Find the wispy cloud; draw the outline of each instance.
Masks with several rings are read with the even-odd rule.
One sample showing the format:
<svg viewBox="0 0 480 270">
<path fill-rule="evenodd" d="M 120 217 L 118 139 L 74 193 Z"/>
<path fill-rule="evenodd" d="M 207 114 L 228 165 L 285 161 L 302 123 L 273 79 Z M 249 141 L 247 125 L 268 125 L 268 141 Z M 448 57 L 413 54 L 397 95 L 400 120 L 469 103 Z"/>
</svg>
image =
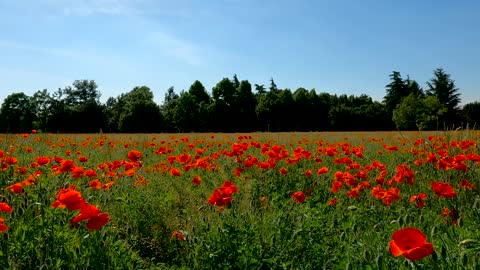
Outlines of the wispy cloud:
<svg viewBox="0 0 480 270">
<path fill-rule="evenodd" d="M 59 10 L 63 15 L 68 15 L 87 16 L 96 14 L 119 15 L 125 15 L 129 14 L 135 10 L 131 4 L 130 6 L 131 1 L 123 0 L 48 0 L 48 5 Z"/>
<path fill-rule="evenodd" d="M 147 42 L 152 46 L 157 48 L 167 56 L 169 56 L 192 66 L 200 66 L 202 63 L 201 48 L 192 43 L 178 38 L 168 33 L 164 32 L 157 31 L 150 34 L 147 38 Z"/>
<path fill-rule="evenodd" d="M 58 57 L 74 59 L 80 59 L 87 55 L 82 55 L 77 52 L 70 50 L 55 48 L 51 48 L 38 46 L 30 44 L 15 41 L 7 40 L 0 40 L 0 48 L 3 48 L 7 50 L 26 51 L 31 52 Z"/>
<path fill-rule="evenodd" d="M 191 6 L 189 0 L 163 1 L 165 0 L 38 0 L 37 4 L 43 6 L 47 6 L 52 10 L 62 15 L 69 16 L 82 16 L 105 15 L 127 15 L 131 16 L 156 15 L 169 16 L 181 18 L 190 18 L 195 11 Z"/>
</svg>

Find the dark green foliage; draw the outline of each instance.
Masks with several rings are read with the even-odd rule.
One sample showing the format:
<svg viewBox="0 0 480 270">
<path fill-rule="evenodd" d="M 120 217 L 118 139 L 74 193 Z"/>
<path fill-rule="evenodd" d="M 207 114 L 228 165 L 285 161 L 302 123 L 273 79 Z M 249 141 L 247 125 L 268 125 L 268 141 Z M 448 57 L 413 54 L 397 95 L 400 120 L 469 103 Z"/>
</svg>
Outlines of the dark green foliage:
<svg viewBox="0 0 480 270">
<path fill-rule="evenodd" d="M 447 111 L 443 120 L 447 126 L 458 124 L 456 120 L 459 109 L 460 100 L 460 96 L 459 89 L 455 87 L 454 81 L 450 78 L 450 74 L 448 74 L 441 68 L 439 68 L 434 71 L 434 77 L 427 84 L 429 88 L 427 91 L 427 95 L 431 95 L 437 97 L 441 104 L 444 105 Z"/>
<path fill-rule="evenodd" d="M 374 101 L 366 95 L 362 95 L 358 97 L 343 95 L 337 96 L 331 96 L 331 108 L 330 112 L 331 130 L 348 130 L 352 131 L 359 130 L 382 130 L 389 124 L 389 120 L 387 117 L 385 105 Z"/>
<path fill-rule="evenodd" d="M 399 130 L 433 130 L 438 129 L 439 121 L 440 117 L 446 112 L 446 109 L 435 96 L 431 96 L 423 97 L 412 94 L 404 98 L 394 111 L 393 116 L 393 120 Z"/>
<path fill-rule="evenodd" d="M 0 112 L 0 123 L 2 131 L 13 132 L 29 132 L 33 127 L 33 123 L 36 119 L 34 103 L 33 103 L 31 98 L 22 92 L 18 93 L 14 93 L 8 96 L 4 101 L 1 107 Z"/>
<path fill-rule="evenodd" d="M 479 100 L 474 102 L 465 104 L 463 107 L 463 111 L 462 113 L 463 117 L 466 122 L 472 128 L 478 128 L 480 125 L 480 104 Z"/>
<path fill-rule="evenodd" d="M 354 96 L 319 93 L 312 89 L 299 88 L 293 92 L 289 89 L 279 88 L 273 79 L 270 79 L 268 88 L 261 84 L 254 84 L 254 90 L 249 80 L 240 80 L 235 73 L 232 79 L 224 78 L 217 83 L 210 94 L 199 80 L 194 81 L 188 90 L 176 93 L 172 86 L 166 91 L 163 104 L 159 106 L 153 101 L 153 93 L 147 86 L 135 87 L 132 91 L 108 98 L 105 104 L 101 103 L 97 83 L 92 80 L 75 80 L 72 85 L 51 93 L 45 89 L 37 91 L 31 98 L 23 93 L 14 93 L 5 99 L 0 112 L 0 132 L 25 132 L 36 129 L 46 132 L 182 132 L 243 132 L 266 131 L 304 131 L 391 130 L 396 128 L 403 129 L 418 129 L 427 130 L 449 128 L 463 124 L 473 128 L 479 125 L 478 106 L 474 103 L 465 105 L 463 112 L 459 109 L 460 95 L 451 77 L 440 68 L 434 71 L 435 77 L 427 83 L 429 89 L 425 92 L 415 80 L 409 78 L 403 79 L 399 71 L 393 71 L 390 77 L 391 82 L 386 87 L 387 92 L 382 103 L 373 100 L 367 95 Z"/>
<path fill-rule="evenodd" d="M 123 105 L 120 109 L 118 131 L 131 133 L 136 132 L 160 132 L 163 122 L 163 117 L 157 104 L 153 100 L 153 93 L 149 88 L 145 86 L 136 87 L 131 91 L 121 98 L 124 98 L 121 102 Z"/>
</svg>

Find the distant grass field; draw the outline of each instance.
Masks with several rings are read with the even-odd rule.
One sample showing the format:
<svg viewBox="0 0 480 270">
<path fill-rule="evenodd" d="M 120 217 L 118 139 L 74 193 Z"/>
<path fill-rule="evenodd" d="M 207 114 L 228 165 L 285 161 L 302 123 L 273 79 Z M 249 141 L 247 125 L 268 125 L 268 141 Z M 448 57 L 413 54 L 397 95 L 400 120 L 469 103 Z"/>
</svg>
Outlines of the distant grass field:
<svg viewBox="0 0 480 270">
<path fill-rule="evenodd" d="M 0 268 L 6 269 L 385 269 L 478 269 L 480 265 L 480 198 L 478 189 L 480 178 L 480 131 L 451 131 L 446 132 L 332 132 L 223 134 L 219 133 L 157 134 L 0 134 Z M 416 228 L 399 238 L 403 228 Z"/>
</svg>

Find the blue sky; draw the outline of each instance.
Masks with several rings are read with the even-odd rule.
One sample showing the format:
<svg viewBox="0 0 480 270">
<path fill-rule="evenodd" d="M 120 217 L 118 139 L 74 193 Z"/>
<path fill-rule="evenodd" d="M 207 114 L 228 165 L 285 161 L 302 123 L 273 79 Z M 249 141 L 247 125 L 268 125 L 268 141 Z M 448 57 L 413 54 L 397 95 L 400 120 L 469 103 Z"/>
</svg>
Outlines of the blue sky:
<svg viewBox="0 0 480 270">
<path fill-rule="evenodd" d="M 422 88 L 433 75 L 433 70 L 440 66 L 451 75 L 460 91 L 463 104 L 480 100 L 480 15 L 480 1 L 472 0 L 407 0 L 401 1 L 379 0 L 296 0 L 202 0 L 29 0 L 0 0 L 0 101 L 9 94 L 22 91 L 31 96 L 36 90 L 47 88 L 51 92 L 69 85 L 76 79 L 92 79 L 96 81 L 102 94 L 102 101 L 126 92 L 139 85 L 148 85 L 153 91 L 157 102 L 162 103 L 167 87 L 174 86 L 177 93 L 183 89 L 187 90 L 194 80 L 200 80 L 209 91 L 219 81 L 236 73 L 240 80 L 247 79 L 253 84 L 268 84 L 272 76 L 279 88 L 289 88 L 293 91 L 299 87 L 335 94 L 366 94 L 379 101 L 383 99 L 389 74 L 394 70 L 419 82 Z"/>
</svg>

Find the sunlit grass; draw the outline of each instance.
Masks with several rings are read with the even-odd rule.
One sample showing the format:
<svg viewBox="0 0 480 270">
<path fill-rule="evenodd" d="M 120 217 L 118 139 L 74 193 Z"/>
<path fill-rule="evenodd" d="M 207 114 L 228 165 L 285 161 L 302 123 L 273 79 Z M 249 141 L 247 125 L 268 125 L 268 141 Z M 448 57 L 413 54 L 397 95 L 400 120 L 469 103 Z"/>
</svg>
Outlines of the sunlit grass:
<svg viewBox="0 0 480 270">
<path fill-rule="evenodd" d="M 453 131 L 449 132 L 366 132 L 211 134 L 33 134 L 3 135 L 0 139 L 2 201 L 12 207 L 12 213 L 0 213 L 8 229 L 2 233 L 0 264 L 3 268 L 91 268 L 100 269 L 186 268 L 207 269 L 230 268 L 253 269 L 316 269 L 349 268 L 392 269 L 411 268 L 428 269 L 477 268 L 479 264 L 480 241 L 478 228 L 480 220 L 479 171 L 478 151 L 479 133 L 474 131 Z M 415 261 L 393 256 L 388 247 L 394 232 L 406 227 L 414 227 L 424 232 L 435 253 Z M 72 222 L 81 211 L 52 207 L 60 190 L 75 185 L 84 200 L 109 216 L 109 221 L 99 229 L 91 230 L 86 226 L 88 221 Z M 432 188 L 431 181 L 449 183 L 457 195 L 451 198 L 439 197 Z M 208 203 L 216 188 L 224 195 L 225 203 Z M 371 194 L 374 188 L 386 191 L 398 189 L 398 195 Z M 425 205 L 417 206 L 418 200 L 409 201 L 411 197 L 426 194 Z M 231 181 L 238 192 L 224 192 L 225 181 Z M 38 157 L 50 158 L 50 164 L 39 165 Z M 73 169 L 66 168 L 61 160 L 73 160 Z M 22 185 L 20 191 L 12 186 L 16 184 Z M 341 185 L 333 192 L 336 181 Z"/>
</svg>

